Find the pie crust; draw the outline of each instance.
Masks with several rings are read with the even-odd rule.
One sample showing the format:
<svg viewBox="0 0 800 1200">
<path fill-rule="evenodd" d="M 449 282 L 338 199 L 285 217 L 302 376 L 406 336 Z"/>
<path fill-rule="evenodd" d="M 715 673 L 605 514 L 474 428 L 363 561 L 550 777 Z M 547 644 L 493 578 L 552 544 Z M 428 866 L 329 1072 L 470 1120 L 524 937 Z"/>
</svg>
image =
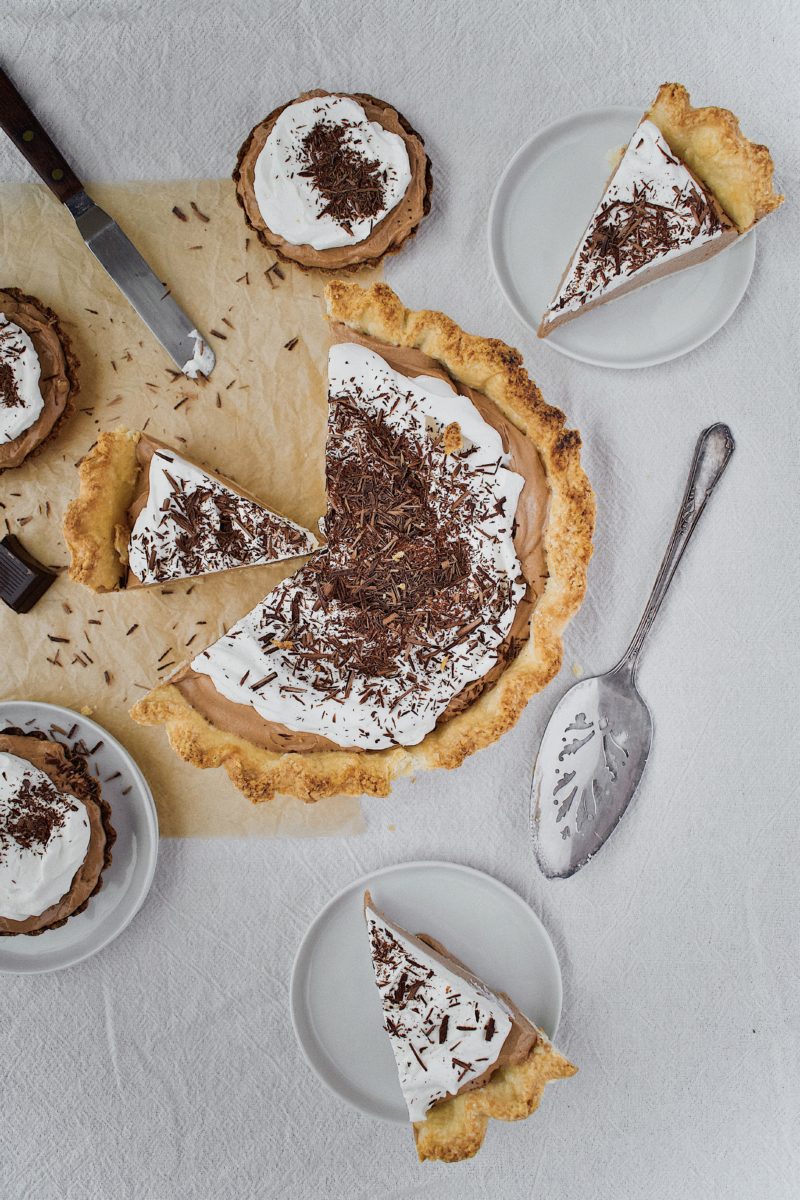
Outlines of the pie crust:
<svg viewBox="0 0 800 1200">
<path fill-rule="evenodd" d="M 782 203 L 785 197 L 774 192 L 773 184 L 774 163 L 767 147 L 750 141 L 742 134 L 738 118 L 729 110 L 717 107 L 693 108 L 685 86 L 675 83 L 661 84 L 655 101 L 646 116 L 656 124 L 673 150 L 711 191 L 741 234 Z"/>
<path fill-rule="evenodd" d="M 0 445 L 0 473 L 19 466 L 30 457 L 39 452 L 50 439 L 57 435 L 64 421 L 73 411 L 73 402 L 79 391 L 78 372 L 80 363 L 72 349 L 70 339 L 63 329 L 56 313 L 35 297 L 15 288 L 0 289 L 0 311 L 27 332 L 44 369 L 52 368 L 50 377 L 40 379 L 44 407 L 36 421 L 16 438 Z M 28 315 L 34 319 L 26 321 L 26 308 L 33 311 Z"/>
<path fill-rule="evenodd" d="M 547 404 L 523 368 L 521 355 L 503 342 L 466 333 L 441 312 L 407 310 L 386 283 L 365 287 L 335 279 L 325 288 L 329 318 L 388 345 L 417 348 L 442 364 L 453 378 L 483 393 L 533 442 L 539 454 L 550 489 L 549 517 L 542 533 L 548 577 L 531 616 L 529 638 L 492 688 L 486 689 L 467 709 L 435 727 L 417 746 L 362 751 L 272 752 L 214 726 L 192 707 L 177 687 L 167 682 L 143 697 L 130 712 L 134 719 L 144 725 L 165 725 L 172 747 L 182 758 L 200 768 L 224 766 L 235 786 L 256 803 L 284 793 L 312 801 L 339 794 L 387 796 L 393 779 L 422 768 L 457 768 L 467 756 L 492 743 L 513 726 L 530 698 L 545 687 L 561 667 L 563 629 L 583 601 L 595 518 L 594 494 L 580 464 L 581 439 L 577 431 L 565 428 L 564 414 Z"/>
<path fill-rule="evenodd" d="M 332 93 L 319 89 L 304 93 L 274 110 L 257 125 L 240 148 L 232 178 L 236 185 L 237 199 L 244 213 L 247 224 L 256 234 L 261 242 L 281 259 L 307 270 L 314 268 L 338 272 L 359 270 L 366 265 L 375 266 L 387 255 L 398 252 L 409 238 L 415 234 L 420 223 L 430 210 L 432 186 L 431 165 L 421 137 L 404 117 L 386 102 L 365 93 Z M 328 95 L 343 95 L 368 108 L 373 119 L 380 119 L 381 113 L 397 127 L 406 144 L 412 168 L 412 178 L 405 196 L 375 227 L 367 238 L 352 245 L 317 250 L 307 244 L 293 245 L 267 227 L 257 201 L 254 188 L 255 163 L 276 120 L 287 107 L 298 102 Z"/>
<path fill-rule="evenodd" d="M 473 1157 L 482 1145 L 490 1118 L 508 1121 L 524 1119 L 537 1109 L 547 1082 L 567 1078 L 577 1073 L 577 1069 L 542 1036 L 523 1062 L 500 1068 L 481 1086 L 435 1104 L 429 1111 L 424 1120 L 413 1125 L 419 1161 L 434 1160 L 453 1162 Z"/>
</svg>

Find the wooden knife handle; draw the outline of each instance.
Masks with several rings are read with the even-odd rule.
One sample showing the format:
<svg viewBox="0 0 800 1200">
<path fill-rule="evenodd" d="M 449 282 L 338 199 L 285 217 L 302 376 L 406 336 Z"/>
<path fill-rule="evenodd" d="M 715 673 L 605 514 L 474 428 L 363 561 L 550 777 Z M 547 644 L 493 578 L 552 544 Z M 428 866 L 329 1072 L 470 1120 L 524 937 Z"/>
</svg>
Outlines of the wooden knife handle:
<svg viewBox="0 0 800 1200">
<path fill-rule="evenodd" d="M 64 157 L 33 114 L 4 71 L 0 70 L 0 126 L 47 185 L 61 201 L 65 202 L 80 190 L 83 186 Z"/>
</svg>

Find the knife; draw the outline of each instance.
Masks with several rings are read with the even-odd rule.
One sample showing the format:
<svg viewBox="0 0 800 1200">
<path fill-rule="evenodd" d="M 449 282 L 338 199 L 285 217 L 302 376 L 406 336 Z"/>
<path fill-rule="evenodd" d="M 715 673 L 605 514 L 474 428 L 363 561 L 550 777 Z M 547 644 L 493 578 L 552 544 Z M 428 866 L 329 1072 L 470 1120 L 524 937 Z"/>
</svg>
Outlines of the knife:
<svg viewBox="0 0 800 1200">
<path fill-rule="evenodd" d="M 91 200 L 77 176 L 4 72 L 0 68 L 0 126 L 58 199 L 67 207 L 88 247 L 182 372 L 192 378 L 211 375 L 216 357 L 205 339 L 113 219 Z"/>
</svg>

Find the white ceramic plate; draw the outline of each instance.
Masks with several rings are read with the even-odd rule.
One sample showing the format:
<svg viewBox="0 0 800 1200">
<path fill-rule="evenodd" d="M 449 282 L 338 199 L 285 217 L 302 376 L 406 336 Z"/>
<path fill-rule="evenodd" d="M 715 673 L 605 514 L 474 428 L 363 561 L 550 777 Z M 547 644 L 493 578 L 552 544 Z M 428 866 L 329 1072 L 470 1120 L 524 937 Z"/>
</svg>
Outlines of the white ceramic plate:
<svg viewBox="0 0 800 1200">
<path fill-rule="evenodd" d="M 498 183 L 489 212 L 489 255 L 499 286 L 517 316 L 535 331 L 611 173 L 610 154 L 628 142 L 642 114 L 639 109 L 612 107 L 577 114 L 552 124 L 538 133 L 515 154 Z M 649 367 L 687 353 L 709 338 L 725 324 L 743 297 L 752 272 L 756 246 L 755 234 L 749 234 L 709 261 L 670 276 L 602 306 L 555 330 L 543 343 L 568 356 L 595 365 L 620 368 Z"/>
<path fill-rule="evenodd" d="M 104 872 L 101 890 L 89 900 L 87 908 L 60 927 L 32 937 L 20 935 L 0 938 L 0 973 L 38 973 L 60 969 L 79 962 L 102 949 L 125 929 L 144 902 L 154 875 L 158 846 L 158 826 L 155 805 L 147 782 L 128 751 L 97 723 L 65 707 L 28 701 L 0 702 L 0 730 L 15 725 L 27 731 L 39 730 L 68 746 L 82 739 L 89 749 L 103 743 L 88 760 L 89 769 L 100 780 L 103 792 L 111 807 L 111 820 L 117 834 L 110 865 Z M 51 734 L 53 724 L 71 735 Z"/>
<path fill-rule="evenodd" d="M 488 875 L 471 868 L 447 862 L 417 862 L 385 868 L 353 882 L 330 901 L 309 927 L 297 952 L 290 982 L 291 1019 L 302 1051 L 311 1067 L 336 1094 L 368 1115 L 399 1122 L 409 1121 L 390 1044 L 383 1029 L 380 999 L 374 980 L 362 907 L 364 890 L 368 888 L 377 907 L 412 932 L 427 932 L 439 940 L 489 984 L 507 993 L 550 1038 L 554 1037 L 560 1016 L 562 992 L 559 964 L 549 936 L 536 915 L 516 893 Z"/>
</svg>

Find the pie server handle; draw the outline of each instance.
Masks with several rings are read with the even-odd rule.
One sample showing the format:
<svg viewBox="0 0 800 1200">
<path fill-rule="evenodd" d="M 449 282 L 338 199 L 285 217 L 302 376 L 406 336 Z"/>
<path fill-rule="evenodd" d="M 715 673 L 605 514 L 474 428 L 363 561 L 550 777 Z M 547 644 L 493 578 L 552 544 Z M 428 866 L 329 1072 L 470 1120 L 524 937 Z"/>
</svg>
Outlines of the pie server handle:
<svg viewBox="0 0 800 1200">
<path fill-rule="evenodd" d="M 65 202 L 81 190 L 83 186 L 64 156 L 38 121 L 5 72 L 0 67 L 0 126 L 31 166 L 61 202 Z"/>
</svg>

